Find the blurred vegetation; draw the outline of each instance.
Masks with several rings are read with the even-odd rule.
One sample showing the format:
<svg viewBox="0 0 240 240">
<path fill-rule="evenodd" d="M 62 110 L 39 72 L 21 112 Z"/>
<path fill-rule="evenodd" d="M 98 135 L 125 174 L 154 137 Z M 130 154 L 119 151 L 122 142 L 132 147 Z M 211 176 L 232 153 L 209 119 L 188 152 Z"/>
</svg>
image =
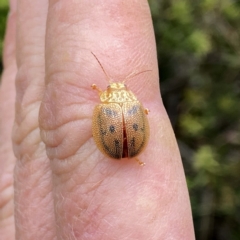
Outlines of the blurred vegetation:
<svg viewBox="0 0 240 240">
<path fill-rule="evenodd" d="M 240 234 L 240 1 L 228 0 L 149 0 L 152 12 L 157 44 L 161 82 L 161 90 L 165 106 L 168 112 L 177 137 L 183 161 L 190 193 L 196 236 L 199 240 L 240 240 Z"/>
<path fill-rule="evenodd" d="M 5 32 L 6 22 L 8 11 L 8 1 L 6 0 L 0 0 L 0 73 L 1 73 L 3 68 L 2 63 L 2 58 L 3 42 L 4 34 Z"/>
<path fill-rule="evenodd" d="M 187 178 L 191 201 L 196 234 L 196 238 L 200 240 L 240 240 L 240 234 L 240 95 L 240 2 L 235 0 L 149 0 L 155 29 L 161 79 L 161 90 L 165 106 L 168 112 L 177 137 Z M 2 52 L 3 38 L 8 7 L 6 0 L 0 0 L 0 52 Z M 2 67 L 2 63 L 0 63 L 0 72 Z"/>
</svg>

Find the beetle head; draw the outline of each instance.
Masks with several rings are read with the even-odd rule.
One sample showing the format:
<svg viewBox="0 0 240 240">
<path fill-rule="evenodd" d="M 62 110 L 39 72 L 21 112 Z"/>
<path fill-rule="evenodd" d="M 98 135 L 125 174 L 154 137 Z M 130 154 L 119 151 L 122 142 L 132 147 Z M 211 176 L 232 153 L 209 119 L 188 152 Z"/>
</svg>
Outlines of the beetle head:
<svg viewBox="0 0 240 240">
<path fill-rule="evenodd" d="M 109 91 L 118 90 L 116 91 L 121 90 L 127 90 L 126 84 L 119 82 L 115 83 L 110 83 L 110 86 L 109 84 L 107 88 Z"/>
</svg>

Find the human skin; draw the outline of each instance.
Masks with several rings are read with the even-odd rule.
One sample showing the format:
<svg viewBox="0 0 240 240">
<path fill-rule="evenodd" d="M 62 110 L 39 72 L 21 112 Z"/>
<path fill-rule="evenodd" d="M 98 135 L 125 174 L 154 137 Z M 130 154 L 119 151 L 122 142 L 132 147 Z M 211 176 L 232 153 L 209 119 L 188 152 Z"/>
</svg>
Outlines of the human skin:
<svg viewBox="0 0 240 240">
<path fill-rule="evenodd" d="M 65 239 L 97 240 L 101 239 L 154 240 L 194 240 L 194 235 L 189 198 L 178 146 L 160 96 L 156 52 L 153 28 L 148 3 L 144 0 L 132 1 L 112 0 L 19 0 L 18 4 L 12 0 L 5 39 L 4 56 L 4 68 L 0 96 L 0 137 L 0 233 L 1 239 L 42 240 Z M 93 109 L 99 102 L 98 94 L 89 87 L 94 83 L 102 89 L 106 89 L 108 83 L 101 68 L 91 52 L 97 55 L 105 70 L 114 80 L 119 81 L 131 73 L 151 69 L 126 81 L 128 87 L 151 112 L 148 116 L 151 131 L 149 145 L 138 158 L 147 164 L 142 167 L 133 159 L 112 160 L 102 155 L 93 141 L 91 130 L 91 120 Z"/>
</svg>

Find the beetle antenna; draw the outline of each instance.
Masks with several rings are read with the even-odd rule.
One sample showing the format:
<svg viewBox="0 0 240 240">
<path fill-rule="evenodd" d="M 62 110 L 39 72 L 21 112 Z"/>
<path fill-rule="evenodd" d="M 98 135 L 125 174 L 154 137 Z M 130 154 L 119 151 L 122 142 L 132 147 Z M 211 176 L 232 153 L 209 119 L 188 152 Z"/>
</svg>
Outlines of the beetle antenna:
<svg viewBox="0 0 240 240">
<path fill-rule="evenodd" d="M 104 69 L 101 63 L 97 57 L 93 52 L 91 52 L 92 54 L 95 58 L 99 64 L 103 71 L 109 83 L 113 82 L 111 80 L 111 79 Z"/>
<path fill-rule="evenodd" d="M 145 72 L 153 71 L 151 70 L 143 70 L 145 71 L 137 72 L 138 73 L 134 72 L 132 73 L 127 76 L 122 83 L 125 83 L 126 80 L 130 78 L 132 78 L 136 76 Z"/>
</svg>

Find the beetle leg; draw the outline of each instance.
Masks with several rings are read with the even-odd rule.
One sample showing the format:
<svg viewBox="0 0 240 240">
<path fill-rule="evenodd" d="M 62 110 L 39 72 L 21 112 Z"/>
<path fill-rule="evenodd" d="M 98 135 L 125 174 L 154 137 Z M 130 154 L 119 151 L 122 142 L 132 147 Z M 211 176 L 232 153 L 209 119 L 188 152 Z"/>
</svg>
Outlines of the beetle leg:
<svg viewBox="0 0 240 240">
<path fill-rule="evenodd" d="M 144 166 L 145 164 L 145 163 L 141 161 L 137 158 L 135 158 L 137 162 L 138 162 L 140 166 Z"/>
<path fill-rule="evenodd" d="M 95 85 L 97 84 L 92 84 L 91 86 L 93 90 L 97 90 L 100 95 L 102 92 L 102 90 Z"/>
<path fill-rule="evenodd" d="M 144 111 L 146 115 L 148 115 L 150 111 L 149 109 L 145 108 Z"/>
</svg>

